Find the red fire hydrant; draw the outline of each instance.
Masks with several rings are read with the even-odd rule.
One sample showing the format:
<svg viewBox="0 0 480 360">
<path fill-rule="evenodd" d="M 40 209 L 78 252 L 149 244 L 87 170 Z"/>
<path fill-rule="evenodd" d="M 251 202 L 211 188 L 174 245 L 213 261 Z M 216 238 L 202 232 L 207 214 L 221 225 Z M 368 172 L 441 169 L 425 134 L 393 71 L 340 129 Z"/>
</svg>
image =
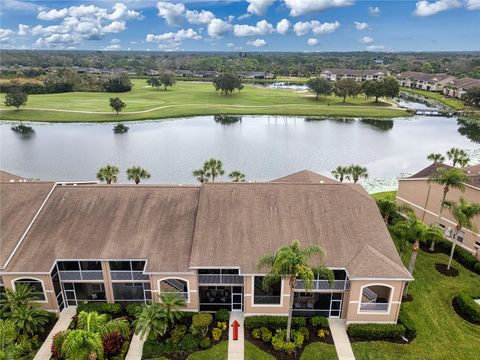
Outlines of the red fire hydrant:
<svg viewBox="0 0 480 360">
<path fill-rule="evenodd" d="M 240 325 L 239 324 L 237 320 L 234 320 L 234 321 L 231 326 L 233 327 L 233 340 L 238 340 L 238 329 Z"/>
</svg>

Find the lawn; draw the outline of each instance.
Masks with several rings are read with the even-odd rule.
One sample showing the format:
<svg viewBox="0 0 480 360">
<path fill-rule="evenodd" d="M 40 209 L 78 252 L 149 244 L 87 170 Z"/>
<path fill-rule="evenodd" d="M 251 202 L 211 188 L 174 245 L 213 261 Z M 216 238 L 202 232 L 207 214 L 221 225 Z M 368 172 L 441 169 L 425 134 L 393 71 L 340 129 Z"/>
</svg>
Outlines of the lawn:
<svg viewBox="0 0 480 360">
<path fill-rule="evenodd" d="M 230 114 L 269 115 L 328 116 L 389 118 L 407 115 L 404 110 L 395 109 L 384 103 L 376 103 L 361 96 L 347 99 L 345 104 L 341 98 L 333 96 L 316 101 L 313 95 L 307 92 L 297 92 L 286 89 L 274 89 L 248 85 L 239 93 L 225 96 L 215 92 L 211 83 L 191 82 L 178 82 L 173 88 L 166 91 L 154 89 L 146 86 L 145 80 L 135 79 L 132 91 L 124 93 L 110 93 L 100 92 L 96 93 L 82 92 L 55 94 L 29 95 L 27 106 L 18 111 L 11 108 L 7 109 L 4 104 L 4 94 L 0 100 L 0 115 L 3 120 L 83 122 L 90 121 L 107 121 L 140 120 L 201 115 Z M 127 105 L 123 112 L 118 116 L 112 113 L 109 107 L 109 98 L 119 96 Z"/>
<path fill-rule="evenodd" d="M 357 360 L 373 359 L 378 360 L 387 359 L 424 360 L 463 359 L 467 360 L 477 359 L 480 352 L 480 326 L 474 325 L 465 321 L 456 314 L 451 305 L 453 297 L 463 290 L 478 290 L 480 286 L 480 277 L 454 261 L 453 266 L 460 271 L 458 278 L 450 278 L 443 276 L 434 269 L 435 263 L 447 263 L 449 257 L 444 254 L 430 254 L 420 251 L 418 255 L 417 265 L 414 274 L 415 281 L 411 284 L 409 292 L 413 296 L 414 301 L 402 305 L 415 321 L 418 332 L 417 338 L 410 344 L 404 345 L 385 342 L 361 342 L 353 343 L 352 347 Z"/>
<path fill-rule="evenodd" d="M 218 344 L 214 346 L 207 350 L 199 351 L 192 354 L 186 360 L 226 360 L 228 356 L 228 341 L 223 341 Z M 275 357 L 269 354 L 264 352 L 258 348 L 254 345 L 246 341 L 245 344 L 245 360 L 275 360 Z"/>
<path fill-rule="evenodd" d="M 305 348 L 301 355 L 300 360 L 334 360 L 338 359 L 335 347 L 336 346 L 318 342 L 314 342 L 305 347 Z"/>
<path fill-rule="evenodd" d="M 453 109 L 458 110 L 463 110 L 466 108 L 464 103 L 462 100 L 454 98 L 450 98 L 443 95 L 443 93 L 433 92 L 422 90 L 406 88 L 402 87 L 401 90 L 407 92 L 423 96 L 430 99 L 437 101 Z"/>
<path fill-rule="evenodd" d="M 371 194 L 371 195 L 375 200 L 386 199 L 386 198 L 395 199 L 396 197 L 396 191 L 385 191 L 387 192 L 382 192 Z"/>
</svg>

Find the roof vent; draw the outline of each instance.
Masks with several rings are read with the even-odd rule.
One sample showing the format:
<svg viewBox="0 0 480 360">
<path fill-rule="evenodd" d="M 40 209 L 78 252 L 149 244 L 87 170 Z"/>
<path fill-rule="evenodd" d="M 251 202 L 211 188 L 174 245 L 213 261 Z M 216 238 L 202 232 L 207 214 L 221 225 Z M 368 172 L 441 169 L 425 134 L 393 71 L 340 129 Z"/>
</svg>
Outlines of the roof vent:
<svg viewBox="0 0 480 360">
<path fill-rule="evenodd" d="M 321 182 L 320 180 L 320 184 L 324 184 L 324 183 L 323 179 Z"/>
<path fill-rule="evenodd" d="M 9 182 L 15 182 L 15 180 L 11 179 L 10 178 Z"/>
</svg>

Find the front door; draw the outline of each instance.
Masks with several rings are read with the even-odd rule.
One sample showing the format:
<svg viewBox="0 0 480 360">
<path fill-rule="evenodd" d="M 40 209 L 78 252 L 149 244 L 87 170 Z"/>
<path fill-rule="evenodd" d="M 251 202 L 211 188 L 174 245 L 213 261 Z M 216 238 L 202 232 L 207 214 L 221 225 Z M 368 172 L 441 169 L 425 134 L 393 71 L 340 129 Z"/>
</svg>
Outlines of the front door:
<svg viewBox="0 0 480 360">
<path fill-rule="evenodd" d="M 232 289 L 232 311 L 242 311 L 243 309 L 243 287 L 237 286 L 233 286 Z"/>
<path fill-rule="evenodd" d="M 341 314 L 342 306 L 343 294 L 341 293 L 332 293 L 332 299 L 330 305 L 330 312 L 329 317 L 334 318 L 340 318 Z"/>
</svg>

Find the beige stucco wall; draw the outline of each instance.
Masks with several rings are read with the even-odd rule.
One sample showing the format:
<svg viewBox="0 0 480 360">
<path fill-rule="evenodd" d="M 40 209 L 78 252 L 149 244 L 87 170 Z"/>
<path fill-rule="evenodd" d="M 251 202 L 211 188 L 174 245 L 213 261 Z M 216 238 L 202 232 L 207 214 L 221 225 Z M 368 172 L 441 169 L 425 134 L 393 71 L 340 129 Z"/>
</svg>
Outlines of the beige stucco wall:
<svg viewBox="0 0 480 360">
<path fill-rule="evenodd" d="M 197 274 L 193 273 L 191 274 L 184 274 L 180 275 L 176 274 L 164 275 L 150 275 L 153 302 L 158 302 L 160 293 L 159 284 L 161 280 L 172 279 L 172 278 L 186 281 L 188 285 L 188 290 L 189 294 L 187 304 L 185 310 L 190 311 L 199 311 L 199 302 L 198 283 L 198 279 Z"/>
<path fill-rule="evenodd" d="M 282 297 L 280 305 L 257 305 L 253 304 L 253 276 L 244 276 L 244 312 L 245 316 L 260 315 L 264 314 L 275 315 L 288 315 L 288 309 L 290 296 L 288 283 L 284 280 L 282 280 Z"/>
<path fill-rule="evenodd" d="M 443 187 L 436 184 L 429 184 L 427 180 L 403 180 L 399 182 L 399 186 L 397 194 L 397 201 L 408 205 L 415 211 L 416 215 L 426 223 L 431 224 L 435 223 L 440 207 L 441 201 L 443 194 Z M 467 185 L 463 193 L 456 189 L 450 189 L 447 195 L 446 199 L 452 201 L 458 201 L 460 197 L 464 197 L 467 201 L 480 203 L 480 190 Z M 464 229 L 465 233 L 465 238 L 461 246 L 474 253 L 480 258 L 480 246 L 475 245 L 476 240 L 480 242 L 480 235 Z M 446 228 L 451 227 L 452 229 L 457 225 L 449 210 L 445 209 L 442 214 L 442 223 Z M 480 216 L 473 219 L 477 229 L 480 229 Z"/>
<path fill-rule="evenodd" d="M 375 322 L 396 323 L 400 308 L 405 281 L 397 280 L 390 280 L 386 281 L 382 280 L 351 280 L 350 295 L 348 300 L 348 304 L 345 313 L 345 318 L 347 323 L 364 322 Z M 387 312 L 361 312 L 359 308 L 363 286 L 382 285 L 391 287 L 392 291 L 390 295 L 390 305 Z"/>
</svg>

